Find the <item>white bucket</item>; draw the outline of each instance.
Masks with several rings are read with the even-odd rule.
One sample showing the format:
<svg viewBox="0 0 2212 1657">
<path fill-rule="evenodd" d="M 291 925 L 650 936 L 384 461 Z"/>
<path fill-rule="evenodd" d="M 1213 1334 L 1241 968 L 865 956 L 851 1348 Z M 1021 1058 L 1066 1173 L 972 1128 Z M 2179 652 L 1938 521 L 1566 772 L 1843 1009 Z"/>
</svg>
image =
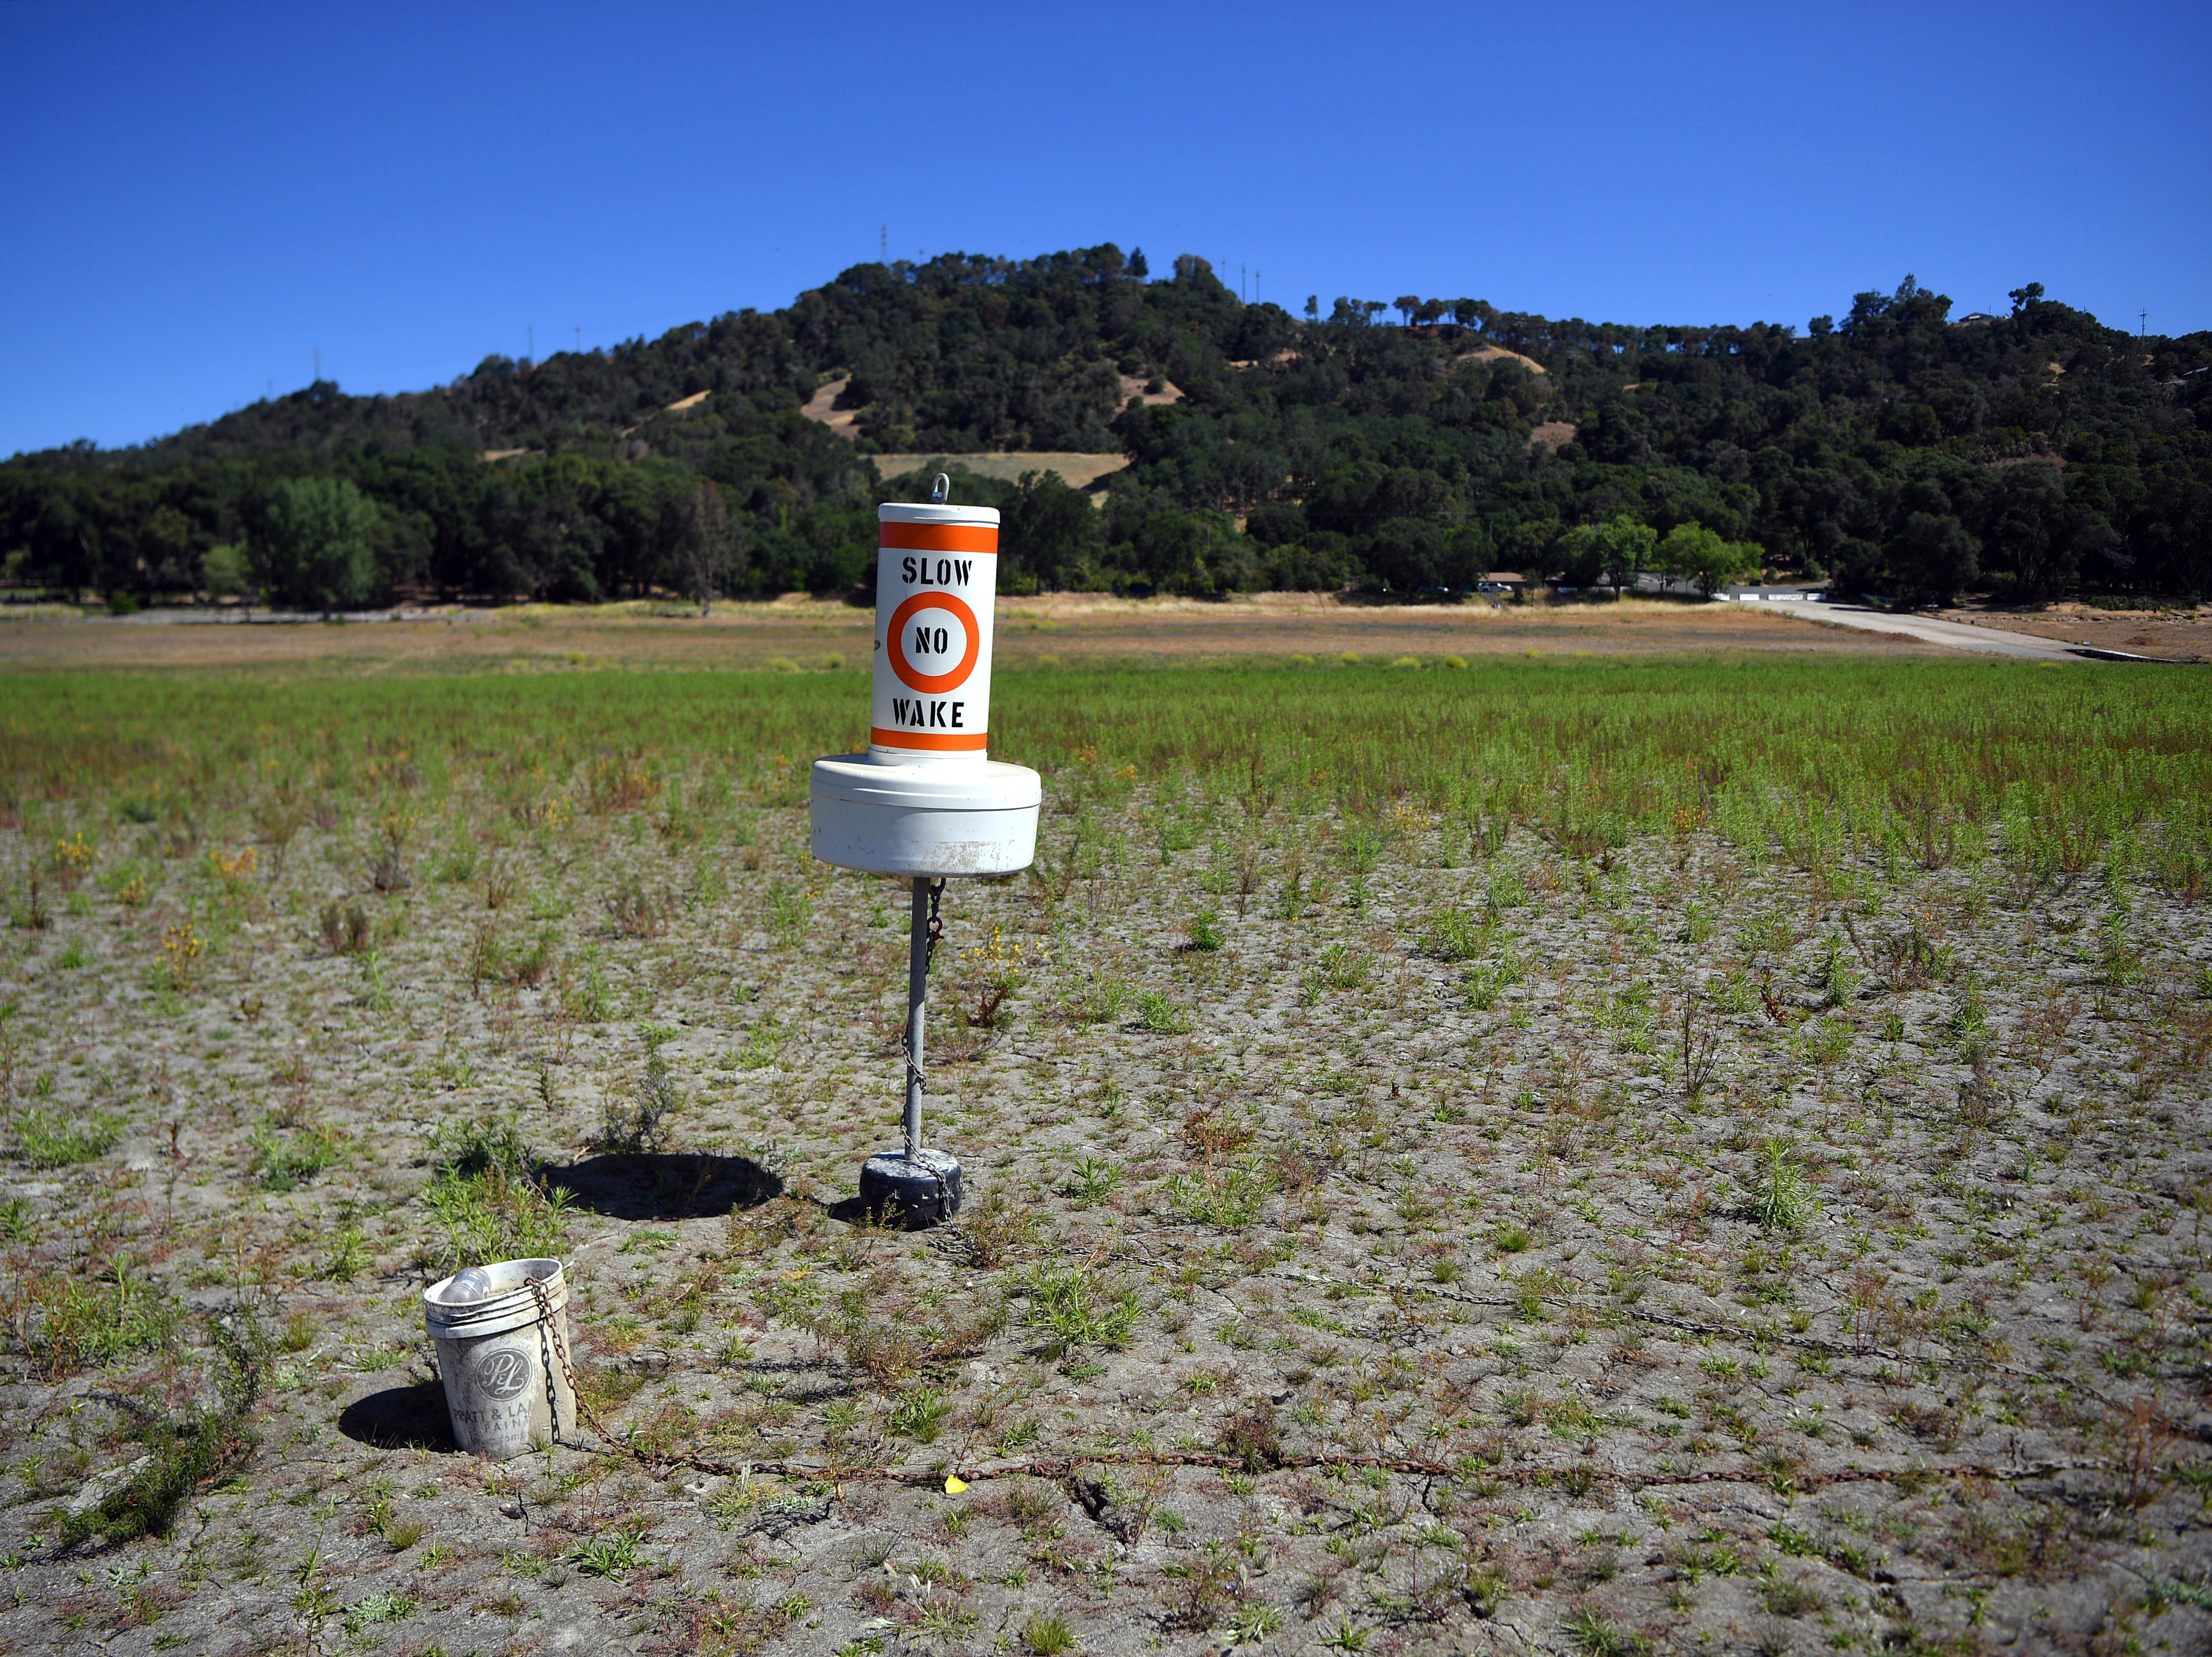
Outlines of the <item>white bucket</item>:
<svg viewBox="0 0 2212 1657">
<path fill-rule="evenodd" d="M 464 1450 L 502 1461 L 559 1440 L 574 1442 L 575 1400 L 568 1374 L 567 1291 L 561 1264 L 550 1259 L 496 1262 L 480 1268 L 491 1278 L 488 1293 L 475 1300 L 448 1300 L 454 1278 L 444 1278 L 423 1291 L 426 1331 L 435 1344 L 456 1444 Z"/>
</svg>

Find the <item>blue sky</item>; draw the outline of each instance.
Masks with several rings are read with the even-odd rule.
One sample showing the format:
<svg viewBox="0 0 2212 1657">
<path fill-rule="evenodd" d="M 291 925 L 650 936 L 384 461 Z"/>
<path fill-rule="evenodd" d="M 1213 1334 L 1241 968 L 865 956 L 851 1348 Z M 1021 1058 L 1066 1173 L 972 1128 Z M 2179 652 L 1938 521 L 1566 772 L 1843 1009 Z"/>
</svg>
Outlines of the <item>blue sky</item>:
<svg viewBox="0 0 2212 1657">
<path fill-rule="evenodd" d="M 2203 125 L 2212 8 L 2198 5 L 1260 7 L 342 5 L 192 7 L 0 3 L 0 454 L 78 440 L 131 444 L 309 380 L 315 365 L 353 392 L 423 388 L 483 358 L 606 344 L 746 305 L 770 309 L 861 260 L 957 250 L 1021 255 L 1112 240 L 1154 262 L 1194 252 L 1295 311 L 1310 294 L 1480 296 L 1504 307 L 1626 322 L 1804 321 L 1911 273 L 1969 309 L 2004 310 L 2006 290 L 2032 280 L 2112 323 L 2179 333 L 2212 326 L 2212 145 Z"/>
</svg>

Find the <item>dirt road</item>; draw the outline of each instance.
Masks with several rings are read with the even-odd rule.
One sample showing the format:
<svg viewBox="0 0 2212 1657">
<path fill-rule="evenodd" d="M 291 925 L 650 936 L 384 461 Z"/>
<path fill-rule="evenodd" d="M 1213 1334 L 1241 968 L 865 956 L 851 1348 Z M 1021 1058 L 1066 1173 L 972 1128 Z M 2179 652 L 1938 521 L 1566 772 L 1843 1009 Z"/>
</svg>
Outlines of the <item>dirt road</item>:
<svg viewBox="0 0 2212 1657">
<path fill-rule="evenodd" d="M 2018 658 L 2072 662 L 2081 659 L 2069 646 L 2057 640 L 1994 628 L 1949 622 L 1917 615 L 1901 615 L 1824 603 L 1769 604 L 1769 611 L 1821 625 L 1915 640 L 1962 650 Z"/>
<path fill-rule="evenodd" d="M 2054 630 L 2021 631 L 1979 622 L 1960 622 L 1917 614 L 1896 614 L 1835 603 L 1769 604 L 1771 611 L 1816 623 L 1981 653 L 2048 661 L 2124 659 L 2142 661 L 2191 659 L 2168 655 L 2154 656 L 2121 649 L 2112 645 L 2054 636 Z"/>
</svg>

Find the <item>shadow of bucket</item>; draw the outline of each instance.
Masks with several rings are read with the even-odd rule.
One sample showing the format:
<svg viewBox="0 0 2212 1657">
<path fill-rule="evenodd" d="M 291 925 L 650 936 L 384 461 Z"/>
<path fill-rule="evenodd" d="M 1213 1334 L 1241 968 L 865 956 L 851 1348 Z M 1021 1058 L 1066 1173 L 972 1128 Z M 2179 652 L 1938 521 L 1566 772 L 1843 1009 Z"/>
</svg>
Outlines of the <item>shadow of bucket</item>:
<svg viewBox="0 0 2212 1657">
<path fill-rule="evenodd" d="M 500 1461 L 555 1442 L 574 1442 L 575 1402 L 568 1372 L 567 1290 L 561 1264 L 550 1259 L 496 1262 L 479 1269 L 490 1279 L 481 1298 L 453 1299 L 455 1278 L 444 1278 L 423 1291 L 426 1331 L 435 1344 L 454 1442 L 463 1450 Z"/>
</svg>

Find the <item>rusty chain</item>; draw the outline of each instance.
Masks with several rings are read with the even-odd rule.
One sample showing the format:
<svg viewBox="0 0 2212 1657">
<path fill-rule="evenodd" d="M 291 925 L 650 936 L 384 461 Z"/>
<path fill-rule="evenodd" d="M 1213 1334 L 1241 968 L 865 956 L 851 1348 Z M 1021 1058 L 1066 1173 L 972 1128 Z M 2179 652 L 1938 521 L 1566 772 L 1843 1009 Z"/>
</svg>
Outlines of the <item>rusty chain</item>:
<svg viewBox="0 0 2212 1657">
<path fill-rule="evenodd" d="M 1466 1467 L 1425 1459 L 1369 1455 L 1274 1454 L 1259 1460 L 1218 1452 L 1121 1449 L 1025 1462 L 973 1465 L 956 1471 L 969 1484 L 1017 1476 L 1061 1479 L 1085 1466 L 1181 1466 L 1263 1473 L 1331 1468 L 1378 1468 L 1403 1475 L 1450 1478 L 1466 1476 Z M 580 1390 L 542 1283 L 533 1278 L 528 1284 L 541 1313 L 541 1340 L 549 1336 L 578 1411 L 601 1440 L 656 1471 L 678 1466 L 723 1478 L 782 1477 L 837 1484 L 862 1481 L 933 1484 L 951 1470 L 945 1466 L 844 1466 L 768 1460 L 732 1465 L 690 1453 L 657 1454 L 617 1438 L 591 1408 Z M 1890 1483 L 1930 1476 L 1977 1478 L 2003 1484 L 2071 1471 L 2106 1470 L 2110 1461 L 2077 1458 L 2003 1468 L 1975 1463 L 1897 1468 L 1853 1468 L 1831 1472 L 1802 1471 L 1788 1476 L 1794 1489 L 1807 1490 L 1852 1483 Z M 1607 1471 L 1600 1478 L 1633 1488 L 1772 1483 L 1777 1475 L 1770 1466 L 1748 1465 L 1688 1472 Z M 1548 1483 L 1557 1470 L 1535 1466 L 1485 1468 L 1479 1476 L 1516 1485 Z M 552 1412 L 558 1442 L 557 1405 Z"/>
<path fill-rule="evenodd" d="M 602 1439 L 611 1444 L 617 1442 L 588 1403 L 578 1384 L 563 1335 L 556 1321 L 549 1296 L 540 1278 L 526 1280 L 540 1312 L 541 1352 L 546 1350 L 550 1338 L 551 1351 L 558 1357 L 562 1377 L 566 1381 L 576 1411 L 582 1414 L 590 1428 Z M 561 1442 L 557 1401 L 550 1361 L 547 1365 L 547 1387 L 555 1442 Z"/>
</svg>

